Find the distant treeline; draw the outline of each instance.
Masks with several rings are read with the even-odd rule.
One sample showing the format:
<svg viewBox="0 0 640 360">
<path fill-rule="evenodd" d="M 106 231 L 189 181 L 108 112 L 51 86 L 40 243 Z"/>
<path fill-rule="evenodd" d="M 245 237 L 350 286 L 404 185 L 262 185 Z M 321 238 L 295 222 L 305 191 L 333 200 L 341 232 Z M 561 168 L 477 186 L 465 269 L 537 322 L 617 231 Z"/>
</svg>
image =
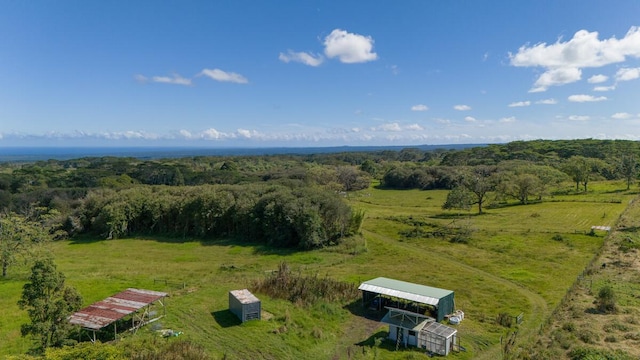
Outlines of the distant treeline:
<svg viewBox="0 0 640 360">
<path fill-rule="evenodd" d="M 481 173 L 492 176 L 490 190 L 526 203 L 529 196 L 540 198 L 550 190 L 548 185 L 568 180 L 587 192 L 587 182 L 599 179 L 626 179 L 629 186 L 637 180 L 637 159 L 640 154 L 640 143 L 634 141 L 585 139 L 552 141 L 544 140 L 524 141 L 459 149 L 429 149 L 411 148 L 357 152 L 239 156 L 206 156 L 145 160 L 128 157 L 89 157 L 79 159 L 0 163 L 0 211 L 28 214 L 33 207 L 44 207 L 59 212 L 61 225 L 71 234 L 90 232 L 107 237 L 118 237 L 141 233 L 204 237 L 232 236 L 282 246 L 315 247 L 337 242 L 342 237 L 352 233 L 357 224 L 350 208 L 340 199 L 340 194 L 366 189 L 375 178 L 383 189 L 453 189 L 465 184 L 471 189 L 470 176 L 474 168 L 483 167 Z"/>
</svg>

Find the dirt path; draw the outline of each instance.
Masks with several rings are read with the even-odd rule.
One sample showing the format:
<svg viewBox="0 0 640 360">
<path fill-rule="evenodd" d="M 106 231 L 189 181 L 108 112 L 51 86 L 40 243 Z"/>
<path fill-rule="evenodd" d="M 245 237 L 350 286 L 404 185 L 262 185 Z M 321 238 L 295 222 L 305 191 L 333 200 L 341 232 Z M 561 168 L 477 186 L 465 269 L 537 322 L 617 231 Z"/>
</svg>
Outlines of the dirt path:
<svg viewBox="0 0 640 360">
<path fill-rule="evenodd" d="M 550 315 L 548 305 L 544 299 L 536 293 L 518 284 L 485 271 L 463 263 L 447 255 L 430 250 L 430 256 L 436 254 L 441 258 L 460 267 L 513 290 L 515 292 L 526 298 L 530 304 L 531 316 L 520 325 L 518 336 L 519 339 L 527 339 L 537 332 L 540 326 L 546 319 Z M 389 244 L 409 251 L 424 250 L 419 247 L 404 243 L 399 242 L 396 240 L 367 230 L 363 230 L 364 235 L 368 237 L 376 238 Z M 481 360 L 485 359 L 490 360 L 501 358 L 501 351 L 500 344 L 496 344 L 474 357 Z"/>
</svg>

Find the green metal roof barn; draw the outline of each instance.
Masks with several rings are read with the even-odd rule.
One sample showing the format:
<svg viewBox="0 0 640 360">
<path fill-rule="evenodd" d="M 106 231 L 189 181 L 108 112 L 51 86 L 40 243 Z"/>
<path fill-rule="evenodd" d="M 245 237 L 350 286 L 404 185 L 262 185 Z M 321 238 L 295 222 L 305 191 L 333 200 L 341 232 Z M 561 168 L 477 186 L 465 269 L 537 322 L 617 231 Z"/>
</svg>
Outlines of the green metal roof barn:
<svg viewBox="0 0 640 360">
<path fill-rule="evenodd" d="M 379 277 L 362 283 L 359 288 L 363 293 L 363 302 L 366 303 L 378 295 L 383 295 L 389 297 L 406 300 L 422 304 L 430 305 L 436 307 L 436 321 L 442 321 L 445 316 L 454 312 L 454 293 L 453 291 L 387 278 L 383 277 Z"/>
</svg>

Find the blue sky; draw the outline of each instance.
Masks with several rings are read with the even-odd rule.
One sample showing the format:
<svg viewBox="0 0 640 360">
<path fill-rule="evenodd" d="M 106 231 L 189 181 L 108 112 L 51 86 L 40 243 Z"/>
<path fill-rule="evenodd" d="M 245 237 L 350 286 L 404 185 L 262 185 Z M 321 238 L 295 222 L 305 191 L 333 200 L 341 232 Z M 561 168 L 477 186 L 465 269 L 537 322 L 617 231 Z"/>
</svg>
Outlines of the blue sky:
<svg viewBox="0 0 640 360">
<path fill-rule="evenodd" d="M 30 1 L 8 0 L 0 1 L 0 146 L 196 146 L 227 147 L 405 145 L 509 142 L 515 140 L 596 138 L 640 140 L 640 1 L 547 0 L 489 1 L 257 1 Z"/>
</svg>

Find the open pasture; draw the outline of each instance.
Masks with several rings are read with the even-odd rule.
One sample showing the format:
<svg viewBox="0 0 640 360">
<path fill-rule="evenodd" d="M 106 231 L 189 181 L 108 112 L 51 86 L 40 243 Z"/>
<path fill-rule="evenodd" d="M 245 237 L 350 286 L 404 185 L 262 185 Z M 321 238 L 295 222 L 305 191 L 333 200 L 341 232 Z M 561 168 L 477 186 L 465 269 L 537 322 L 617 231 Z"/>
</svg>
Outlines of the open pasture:
<svg viewBox="0 0 640 360">
<path fill-rule="evenodd" d="M 475 211 L 443 211 L 441 207 L 447 191 L 385 190 L 373 188 L 348 196 L 351 205 L 366 212 L 362 239 L 347 245 L 305 252 L 271 249 L 256 245 L 223 240 L 209 241 L 186 239 L 152 239 L 140 238 L 97 241 L 90 239 L 56 242 L 49 246 L 59 268 L 83 296 L 86 305 L 129 287 L 145 288 L 169 292 L 167 317 L 122 341 L 159 341 L 151 329 L 160 326 L 184 332 L 182 336 L 204 346 L 214 358 L 315 359 L 379 358 L 392 359 L 407 358 L 407 351 L 396 352 L 393 345 L 374 346 L 374 338 L 385 335 L 386 328 L 361 316 L 360 301 L 347 304 L 319 303 L 309 308 L 302 308 L 283 300 L 271 299 L 258 293 L 265 315 L 262 321 L 240 324 L 228 310 L 228 290 L 249 288 L 285 260 L 295 272 L 328 277 L 355 283 L 382 276 L 453 290 L 457 307 L 465 312 L 465 319 L 458 327 L 461 343 L 468 351 L 450 355 L 456 359 L 491 358 L 500 351 L 499 339 L 509 331 L 494 321 L 499 314 L 524 315 L 517 339 L 522 342 L 537 331 L 603 243 L 605 233 L 588 234 L 591 225 L 614 225 L 626 205 L 637 194 L 616 190 L 620 184 L 594 183 L 587 194 L 558 195 L 539 203 L 527 205 L 506 204 L 486 208 L 486 214 L 477 215 Z M 8 278 L 0 281 L 0 356 L 27 352 L 30 343 L 19 336 L 19 325 L 27 320 L 26 313 L 18 309 L 16 302 L 28 274 L 27 265 L 12 268 Z M 467 241 L 452 243 L 446 237 L 425 235 L 429 231 L 460 227 L 469 230 Z M 415 236 L 405 235 L 418 227 L 427 230 Z"/>
</svg>

